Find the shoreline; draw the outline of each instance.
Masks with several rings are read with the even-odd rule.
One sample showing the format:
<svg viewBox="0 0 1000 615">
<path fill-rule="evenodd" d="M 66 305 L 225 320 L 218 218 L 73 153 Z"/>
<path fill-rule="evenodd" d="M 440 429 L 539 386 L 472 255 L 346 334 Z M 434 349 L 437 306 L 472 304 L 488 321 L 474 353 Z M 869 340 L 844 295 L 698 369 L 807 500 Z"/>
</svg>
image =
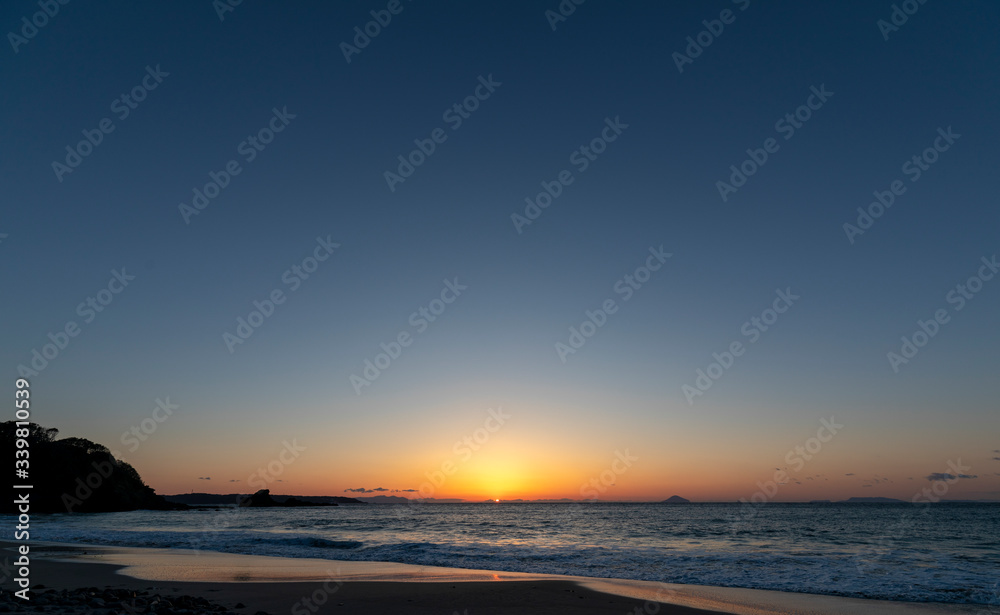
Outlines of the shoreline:
<svg viewBox="0 0 1000 615">
<path fill-rule="evenodd" d="M 727 613 L 742 615 L 815 615 L 895 613 L 920 615 L 977 614 L 988 606 L 900 602 L 774 591 L 570 576 L 436 567 L 384 562 L 363 562 L 234 554 L 184 549 L 121 547 L 63 543 L 35 542 L 32 546 L 31 584 L 57 590 L 84 587 L 153 590 L 163 594 L 199 596 L 231 606 L 243 602 L 251 606 L 233 612 L 254 614 L 258 611 L 289 613 L 297 605 L 303 608 L 296 614 L 369 612 L 373 609 L 413 613 L 433 612 L 550 613 L 564 612 L 597 613 L 659 613 L 685 615 Z M 313 611 L 302 602 L 313 595 L 323 600 L 323 607 L 312 603 Z M 14 542 L 0 541 L 5 557 L 11 557 Z"/>
</svg>

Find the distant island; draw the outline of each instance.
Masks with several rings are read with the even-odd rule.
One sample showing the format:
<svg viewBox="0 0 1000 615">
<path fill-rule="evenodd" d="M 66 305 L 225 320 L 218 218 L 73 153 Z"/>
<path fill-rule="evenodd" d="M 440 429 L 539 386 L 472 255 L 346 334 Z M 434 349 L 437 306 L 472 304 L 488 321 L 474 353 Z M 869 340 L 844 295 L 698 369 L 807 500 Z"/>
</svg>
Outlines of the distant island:
<svg viewBox="0 0 1000 615">
<path fill-rule="evenodd" d="M 528 499 L 518 498 L 516 499 L 511 499 L 499 500 L 502 503 L 560 503 L 581 502 L 578 500 L 573 500 L 568 498 L 554 499 Z M 492 499 L 485 499 L 484 503 L 497 503 L 498 500 Z"/>
<path fill-rule="evenodd" d="M 366 504 L 354 498 L 335 496 L 306 497 L 284 495 L 272 496 L 266 488 L 251 495 L 243 494 L 220 495 L 200 493 L 160 496 L 144 483 L 137 471 L 128 463 L 115 458 L 107 447 L 83 438 L 74 437 L 58 439 L 58 430 L 33 423 L 19 427 L 12 421 L 0 423 L 0 440 L 8 451 L 18 450 L 17 440 L 27 441 L 31 456 L 30 477 L 44 477 L 44 481 L 35 479 L 31 496 L 31 511 L 41 513 L 75 513 L 120 512 L 138 510 L 185 510 L 193 506 L 282 507 L 336 506 L 343 504 Z M 9 482 L 6 487 L 7 494 L 0 505 L 0 514 L 17 514 Z"/>
<path fill-rule="evenodd" d="M 195 507 L 229 506 L 240 505 L 244 500 L 257 496 L 260 492 L 252 495 L 232 493 L 228 494 L 193 493 L 186 494 L 166 495 L 162 497 L 169 502 Z M 363 505 L 367 503 L 355 498 L 336 496 L 271 495 L 269 490 L 260 490 L 267 492 L 269 497 L 278 505 L 283 505 L 290 501 L 290 506 L 301 506 L 303 502 L 315 506 L 353 504 Z M 261 497 L 260 501 L 264 501 Z"/>
<path fill-rule="evenodd" d="M 378 496 L 362 497 L 357 499 L 364 503 L 379 504 L 401 504 L 428 503 L 432 504 L 437 503 L 462 503 L 466 500 L 458 499 L 415 498 L 409 498 L 397 496 L 376 495 Z"/>
<path fill-rule="evenodd" d="M 343 505 L 389 504 L 434 504 L 469 503 L 465 500 L 453 498 L 410 498 L 392 495 L 378 495 L 358 498 L 339 496 L 272 495 L 268 489 L 261 489 L 252 494 L 224 494 L 194 493 L 160 496 L 144 483 L 137 471 L 128 463 L 115 458 L 107 447 L 83 438 L 74 437 L 58 439 L 58 430 L 33 423 L 19 427 L 12 421 L 0 423 L 0 440 L 8 451 L 18 450 L 18 440 L 27 441 L 31 454 L 31 478 L 44 477 L 44 481 L 35 479 L 31 499 L 32 511 L 42 513 L 72 513 L 119 512 L 137 510 L 184 510 L 194 507 L 253 507 L 257 508 L 328 507 Z M 906 500 L 884 497 L 851 497 L 845 500 L 814 500 L 800 504 L 912 504 Z M 0 514 L 17 514 L 12 485 L 8 482 L 4 488 L 7 495 L 0 500 Z M 591 502 L 563 498 L 526 500 L 522 499 L 502 500 L 501 503 L 587 503 Z M 677 494 L 659 502 L 663 504 L 691 504 L 689 500 Z M 940 504 L 989 503 L 983 500 L 941 500 Z M 495 503 L 491 498 L 483 503 Z"/>
<path fill-rule="evenodd" d="M 258 507 L 262 508 L 281 507 L 308 507 L 339 506 L 334 502 L 317 502 L 301 500 L 293 497 L 288 497 L 281 501 L 275 500 L 270 494 L 269 489 L 261 489 L 252 495 L 239 499 L 239 507 Z"/>
</svg>

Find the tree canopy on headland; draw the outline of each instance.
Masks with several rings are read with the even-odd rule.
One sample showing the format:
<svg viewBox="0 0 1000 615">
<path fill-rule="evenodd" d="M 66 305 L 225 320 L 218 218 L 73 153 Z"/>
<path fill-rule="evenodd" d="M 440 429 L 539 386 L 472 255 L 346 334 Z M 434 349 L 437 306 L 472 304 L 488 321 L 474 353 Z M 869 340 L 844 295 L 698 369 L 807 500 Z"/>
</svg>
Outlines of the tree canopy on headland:
<svg viewBox="0 0 1000 615">
<path fill-rule="evenodd" d="M 13 455 L 15 450 L 27 450 L 27 465 L 27 479 L 18 478 L 15 483 L 8 481 L 4 487 L 8 492 L 0 509 L 5 514 L 16 514 L 12 484 L 26 484 L 32 487 L 29 492 L 31 511 L 38 513 L 103 512 L 126 511 L 140 509 L 166 510 L 186 507 L 168 502 L 143 482 L 137 471 L 128 463 L 115 458 L 107 447 L 83 438 L 75 437 L 57 439 L 58 430 L 31 423 L 19 427 L 14 421 L 0 422 L 0 440 L 4 450 Z"/>
</svg>

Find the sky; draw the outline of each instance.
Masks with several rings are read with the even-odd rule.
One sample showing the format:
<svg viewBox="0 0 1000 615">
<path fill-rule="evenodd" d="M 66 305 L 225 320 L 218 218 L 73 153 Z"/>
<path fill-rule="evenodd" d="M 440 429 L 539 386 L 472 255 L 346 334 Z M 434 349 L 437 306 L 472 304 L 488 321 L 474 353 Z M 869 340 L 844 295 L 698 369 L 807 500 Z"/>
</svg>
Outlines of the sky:
<svg viewBox="0 0 1000 615">
<path fill-rule="evenodd" d="M 0 263 L 3 387 L 11 400 L 18 376 L 30 380 L 33 421 L 108 445 L 160 493 L 254 491 L 308 495 L 384 494 L 426 498 L 660 500 L 675 494 L 697 501 L 842 499 L 849 497 L 1000 499 L 998 229 L 997 190 L 1000 5 L 990 2 L 862 2 L 766 4 L 757 0 L 661 3 L 454 2 L 144 3 L 107 7 L 16 0 L 0 5 L 4 113 L 0 117 Z"/>
</svg>

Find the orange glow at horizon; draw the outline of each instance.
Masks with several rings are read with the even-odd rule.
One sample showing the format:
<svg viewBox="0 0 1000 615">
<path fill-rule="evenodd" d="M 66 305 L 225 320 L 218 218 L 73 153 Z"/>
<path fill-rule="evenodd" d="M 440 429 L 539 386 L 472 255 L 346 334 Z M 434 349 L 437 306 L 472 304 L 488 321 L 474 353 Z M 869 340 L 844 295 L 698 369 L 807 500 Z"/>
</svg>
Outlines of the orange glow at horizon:
<svg viewBox="0 0 1000 615">
<path fill-rule="evenodd" d="M 641 425 L 623 422 L 603 413 L 587 413 L 582 406 L 510 405 L 511 418 L 484 439 L 468 441 L 487 424 L 488 405 L 462 399 L 445 406 L 420 407 L 421 416 L 388 432 L 369 414 L 351 415 L 358 425 L 346 425 L 339 419 L 311 426 L 307 432 L 292 423 L 276 430 L 228 434 L 224 423 L 203 431 L 183 434 L 186 454 L 178 458 L 171 428 L 182 423 L 167 423 L 135 451 L 123 455 L 157 493 L 168 495 L 192 492 L 251 493 L 263 487 L 278 495 L 370 497 L 376 495 L 470 501 L 548 500 L 661 501 L 675 494 L 696 502 L 732 502 L 749 498 L 771 482 L 780 467 L 789 475 L 767 501 L 843 500 L 851 497 L 878 496 L 909 500 L 929 485 L 928 474 L 950 471 L 945 462 L 969 447 L 966 435 L 938 430 L 935 441 L 919 449 L 908 445 L 894 422 L 885 425 L 897 438 L 889 441 L 885 432 L 846 429 L 807 459 L 794 449 L 814 435 L 820 423 L 811 419 L 779 425 L 754 425 L 742 431 L 699 426 L 689 416 L 673 413 L 671 430 L 654 429 L 658 416 Z M 997 498 L 1000 477 L 985 470 L 996 462 L 986 453 L 962 458 L 980 478 L 956 483 L 947 496 L 956 499 Z M 978 430 L 978 449 L 990 451 L 992 430 Z M 111 436 L 93 435 L 95 441 L 113 442 L 120 432 Z M 261 476 L 272 467 L 279 471 L 272 476 Z M 295 456 L 284 443 L 296 443 Z M 290 463 L 277 463 L 283 453 Z"/>
</svg>

